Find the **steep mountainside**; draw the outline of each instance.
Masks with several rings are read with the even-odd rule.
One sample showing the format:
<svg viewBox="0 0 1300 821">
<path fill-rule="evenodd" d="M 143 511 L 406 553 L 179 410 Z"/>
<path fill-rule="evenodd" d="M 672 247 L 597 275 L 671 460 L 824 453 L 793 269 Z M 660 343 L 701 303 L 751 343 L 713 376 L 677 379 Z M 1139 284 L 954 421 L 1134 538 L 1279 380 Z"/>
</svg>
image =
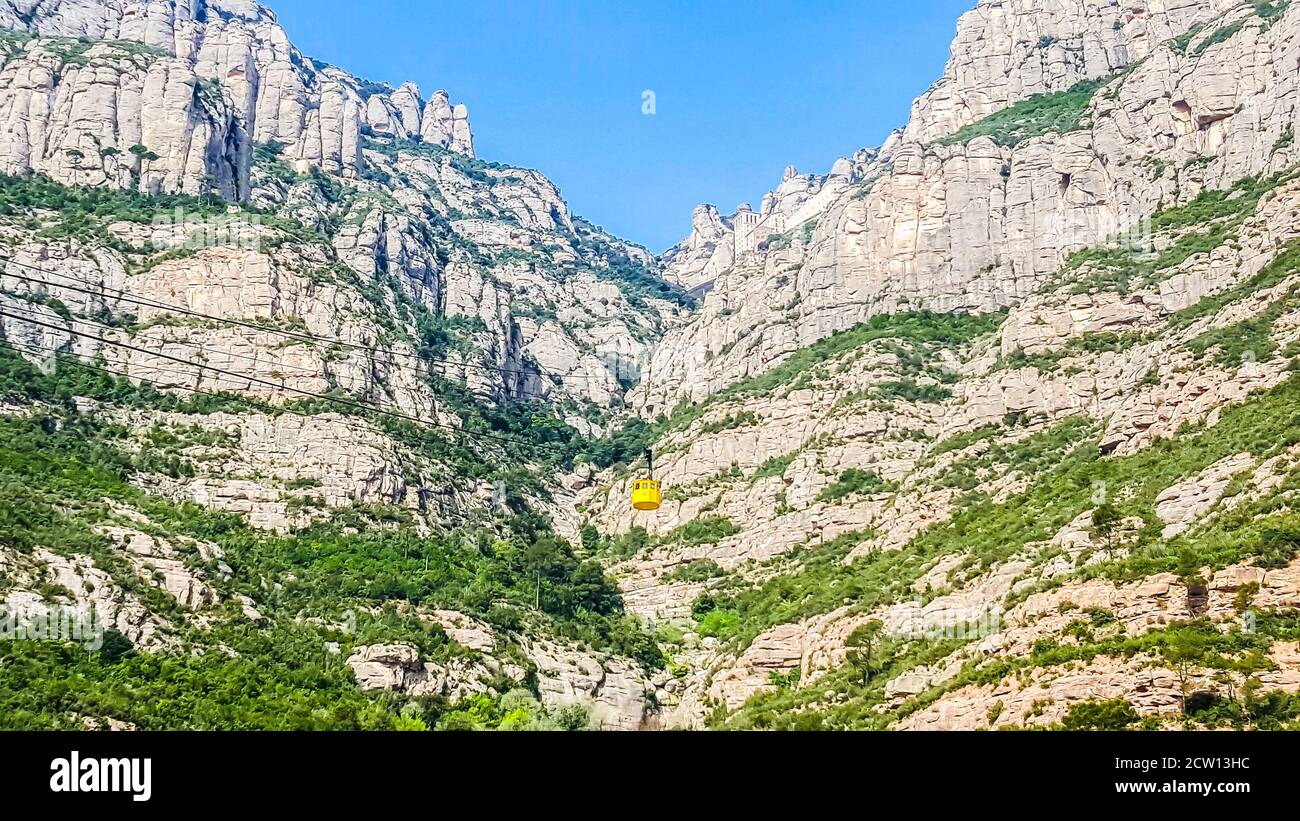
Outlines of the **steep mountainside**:
<svg viewBox="0 0 1300 821">
<path fill-rule="evenodd" d="M 1300 9 L 1286 0 L 982 0 L 960 19 L 947 70 L 884 144 L 835 161 L 825 176 L 791 169 L 757 207 L 696 209 L 690 236 L 659 259 L 575 216 L 542 174 L 476 158 L 467 111 L 445 93 L 368 82 L 297 52 L 269 10 L 247 0 L 0 0 L 0 586 L 0 601 L 20 616 L 94 607 L 110 628 L 98 648 L 26 638 L 0 642 L 0 725 L 19 727 L 702 728 L 1295 727 L 1300 715 L 1300 236 Z M 628 492 L 649 446 L 666 491 L 660 511 L 632 511 Z"/>
<path fill-rule="evenodd" d="M 0 2 L 0 237 L 0 371 L 5 402 L 0 514 L 0 595 L 11 609 L 94 605 L 113 628 L 116 644 L 139 651 L 114 664 L 37 645 L 3 645 L 0 676 L 38 677 L 7 713 L 17 725 L 112 721 L 137 726 L 517 726 L 560 723 L 639 727 L 648 716 L 645 679 L 660 657 L 599 567 L 555 537 L 537 511 L 551 496 L 550 478 L 617 414 L 650 346 L 693 302 L 658 276 L 652 256 L 571 215 L 556 187 L 540 173 L 476 159 L 465 108 L 406 84 L 397 89 L 364 81 L 300 54 L 266 8 L 243 0 L 103 2 Z M 187 689 L 248 695 L 210 698 L 206 713 L 186 715 Z M 127 686 L 149 689 L 148 703 L 121 700 Z M 57 683 L 75 673 L 82 686 L 61 695 Z M 154 665 L 176 665 L 185 672 L 157 678 Z"/>
<path fill-rule="evenodd" d="M 940 310 L 996 310 L 1027 297 L 1056 271 L 1069 253 L 1095 244 L 1177 198 L 1187 199 L 1205 187 L 1223 187 L 1242 176 L 1281 169 L 1298 158 L 1294 146 L 1274 147 L 1294 123 L 1295 72 L 1290 70 L 1287 32 L 1248 3 L 1206 2 L 1132 4 L 1089 2 L 1007 2 L 983 3 L 961 18 L 946 76 L 916 102 L 912 121 L 881 148 L 838 163 L 825 180 L 788 173 L 781 186 L 764 201 L 755 235 L 738 243 L 731 222 L 697 210 L 693 236 L 669 258 L 668 276 L 695 288 L 705 277 L 713 282 L 713 294 L 690 326 L 681 328 L 657 348 L 636 401 L 649 417 L 670 409 L 682 399 L 697 401 L 737 379 L 759 373 L 799 348 L 878 313 L 920 308 Z M 762 253 L 732 255 L 746 245 L 763 245 Z M 1232 38 L 1215 38 L 1219 31 L 1235 27 Z"/>
<path fill-rule="evenodd" d="M 1299 156 L 1295 140 L 1300 10 L 1285 2 L 1051 3 L 987 0 L 961 18 L 946 75 L 915 103 L 912 120 L 880 148 L 838 161 L 826 178 L 790 171 L 757 211 L 697 208 L 691 237 L 666 255 L 666 276 L 704 295 L 700 311 L 666 336 L 630 399 L 646 421 L 627 428 L 603 461 L 627 460 L 652 442 L 667 498 L 657 514 L 636 513 L 626 503 L 628 470 L 617 463 L 579 488 L 569 525 L 606 554 L 632 610 L 656 621 L 675 677 L 658 695 L 668 726 L 964 728 L 1175 724 L 1185 710 L 1193 726 L 1272 726 L 1295 719 L 1300 678 L 1300 533 L 1294 508 L 1300 437 L 1295 355 L 1300 354 Z"/>
</svg>

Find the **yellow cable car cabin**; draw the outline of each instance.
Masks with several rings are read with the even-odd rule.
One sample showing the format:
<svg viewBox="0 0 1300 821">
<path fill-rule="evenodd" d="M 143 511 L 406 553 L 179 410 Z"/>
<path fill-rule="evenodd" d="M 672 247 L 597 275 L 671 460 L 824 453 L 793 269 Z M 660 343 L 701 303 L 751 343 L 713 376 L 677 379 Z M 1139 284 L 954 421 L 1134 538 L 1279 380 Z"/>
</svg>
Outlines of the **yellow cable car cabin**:
<svg viewBox="0 0 1300 821">
<path fill-rule="evenodd" d="M 640 479 L 633 482 L 632 495 L 632 503 L 635 510 L 652 511 L 660 508 L 662 498 L 660 482 L 652 479 Z"/>
<path fill-rule="evenodd" d="M 653 478 L 653 451 L 648 448 L 645 452 L 647 464 L 647 472 L 646 477 L 635 480 L 632 487 L 632 502 L 634 509 L 641 511 L 652 511 L 660 509 L 662 498 L 661 483 Z"/>
</svg>

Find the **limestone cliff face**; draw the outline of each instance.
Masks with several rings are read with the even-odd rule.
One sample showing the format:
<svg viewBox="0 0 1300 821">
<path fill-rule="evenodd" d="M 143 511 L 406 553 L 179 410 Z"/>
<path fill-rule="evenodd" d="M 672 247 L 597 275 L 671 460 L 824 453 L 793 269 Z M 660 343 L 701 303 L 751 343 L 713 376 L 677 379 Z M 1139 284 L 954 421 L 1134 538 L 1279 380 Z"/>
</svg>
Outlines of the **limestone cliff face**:
<svg viewBox="0 0 1300 821">
<path fill-rule="evenodd" d="M 1188 688 L 1225 699 L 1248 679 L 1200 671 L 1182 685 L 1157 653 L 1106 655 L 1077 667 L 1038 658 L 1041 647 L 1095 647 L 1202 618 L 1221 631 L 1247 631 L 1248 609 L 1295 616 L 1297 558 L 1213 550 L 1293 514 L 1292 490 L 1300 474 L 1293 437 L 1272 432 L 1293 406 L 1300 331 L 1296 253 L 1300 208 L 1295 139 L 1300 8 L 1291 4 L 1024 2 L 983 2 L 961 18 L 946 75 L 916 101 L 910 122 L 877 149 L 839 160 L 825 177 L 790 171 L 758 209 L 697 208 L 689 238 L 663 256 L 667 275 L 705 295 L 699 312 L 664 337 L 631 400 L 646 419 L 659 418 L 655 471 L 668 490 L 657 513 L 634 512 L 626 500 L 633 469 L 573 476 L 571 532 L 588 523 L 609 537 L 612 565 L 633 610 L 677 629 L 672 653 L 683 673 L 657 693 L 666 726 L 969 728 L 1054 725 L 1078 703 L 1119 697 L 1156 725 L 1176 718 Z M 994 613 L 999 625 L 950 649 L 911 635 L 898 648 L 933 658 L 894 665 L 877 685 L 864 683 L 850 647 L 855 629 L 876 621 L 894 638 Z M 1300 689 L 1300 659 L 1292 642 L 1264 636 L 1256 685 L 1289 693 Z M 1152 558 L 1181 552 L 1200 568 L 1178 575 Z M 966 332 L 934 327 L 962 315 Z"/>
<path fill-rule="evenodd" d="M 1114 3 L 1104 0 L 982 0 L 958 20 L 957 32 L 943 77 L 915 101 L 905 137 L 916 142 L 930 142 L 1034 94 L 1066 90 L 1078 82 L 1100 77 L 1142 61 L 1173 38 L 1241 4 L 1233 0 L 1156 0 L 1152 2 Z"/>
<path fill-rule="evenodd" d="M 38 171 L 70 184 L 138 185 L 142 191 L 199 193 L 213 186 L 229 199 L 246 199 L 252 144 L 274 142 L 285 146 L 286 156 L 350 178 L 363 172 L 362 131 L 368 129 L 405 139 L 413 137 L 472 157 L 473 145 L 466 106 L 453 104 L 442 89 L 425 102 L 413 83 L 394 89 L 367 83 L 299 53 L 268 9 L 247 0 L 136 0 L 110 4 L 86 0 L 0 3 L 0 27 L 13 30 L 7 37 L 0 117 L 8 124 L 0 140 L 0 169 L 8 173 Z"/>
<path fill-rule="evenodd" d="M 1024 299 L 1072 253 L 1132 226 L 1159 206 L 1252 174 L 1272 172 L 1295 161 L 1295 148 L 1280 137 L 1295 128 L 1295 72 L 1288 69 L 1298 24 L 1293 11 L 1269 20 L 1240 4 L 1211 2 L 1117 4 L 1072 1 L 1051 3 L 983 2 L 961 18 L 946 75 L 915 103 L 912 121 L 877 152 L 841 163 L 815 196 L 793 198 L 816 188 L 789 176 L 768 200 L 791 204 L 783 221 L 760 215 L 759 242 L 740 244 L 710 239 L 709 232 L 728 228 L 698 221 L 693 236 L 666 257 L 669 274 L 693 287 L 708 279 L 713 287 L 697 318 L 661 343 L 633 400 L 650 417 L 686 399 L 697 401 L 739 378 L 764 371 L 801 346 L 876 314 L 912 308 L 991 311 Z M 1080 108 L 1068 127 L 1001 134 L 958 131 L 1046 91 L 1079 97 Z M 1214 41 L 1215 31 L 1234 26 L 1231 41 Z"/>
<path fill-rule="evenodd" d="M 535 505 L 535 466 L 507 462 L 485 435 L 469 444 L 456 431 L 482 413 L 509 413 L 536 401 L 583 434 L 598 435 L 612 423 L 654 342 L 688 310 L 691 300 L 659 278 L 653 256 L 572 214 L 557 187 L 540 172 L 477 159 L 467 109 L 441 90 L 426 98 L 417 86 L 373 84 L 300 53 L 269 9 L 248 0 L 10 0 L 0 3 L 0 173 L 9 203 L 0 219 L 0 338 L 33 363 L 57 372 L 56 356 L 70 356 L 169 394 L 236 397 L 220 411 L 193 413 L 83 401 L 81 410 L 122 430 L 121 446 L 143 462 L 165 453 L 132 476 L 141 492 L 230 514 L 248 528 L 282 535 L 356 513 L 386 512 L 368 526 L 442 533 L 461 527 L 506 533 L 498 474 L 524 474 L 506 493 Z M 172 544 L 145 535 L 163 530 L 143 512 L 124 508 L 103 517 L 116 565 L 107 573 L 89 556 L 39 550 L 28 555 L 0 546 L 4 602 L 37 603 L 55 581 L 73 604 L 95 605 L 141 650 L 184 651 L 181 632 L 237 613 L 237 620 L 262 620 L 251 598 L 228 601 L 231 571 L 213 545 Z M 652 718 L 641 664 L 560 641 L 541 625 L 516 626 L 500 642 L 447 626 L 451 640 L 485 656 L 484 664 L 433 665 L 407 644 L 360 646 L 354 668 L 360 685 L 457 698 L 527 678 L 523 667 L 498 665 L 490 656 L 522 641 L 546 706 L 592 705 L 603 726 L 637 729 Z M 421 443 L 380 424 L 382 413 L 404 415 L 439 431 L 447 442 Z M 354 414 L 337 403 L 281 412 L 289 402 L 323 394 L 353 404 Z M 141 584 L 158 588 L 185 611 L 160 613 L 156 598 L 137 595 Z"/>
<path fill-rule="evenodd" d="M 241 0 L 191 0 L 187 2 L 60 0 L 0 3 L 0 27 L 12 28 L 0 42 L 0 173 L 39 173 L 71 186 L 132 188 L 150 194 L 216 195 L 312 222 L 344 217 L 328 252 L 365 278 L 391 277 L 398 289 L 434 313 L 483 325 L 467 365 L 453 370 L 481 393 L 578 399 L 605 408 L 624 391 L 674 306 L 625 296 L 617 284 L 620 270 L 653 270 L 649 254 L 574 220 L 556 187 L 540 173 L 477 162 L 466 108 L 440 89 L 426 101 L 414 83 L 395 88 L 369 83 L 299 53 L 268 8 Z M 271 296 L 271 313 L 293 304 L 292 314 L 314 327 L 339 329 L 337 297 L 323 311 L 305 285 L 286 278 L 267 254 L 204 253 L 197 262 L 162 267 L 194 285 L 194 268 L 212 270 L 224 289 L 262 285 L 267 271 L 274 288 L 295 294 L 286 302 Z M 430 407 L 401 386 L 387 392 L 384 375 L 343 380 L 375 395 L 387 393 L 409 411 Z M 322 201 L 297 182 L 319 171 L 343 180 L 344 202 Z M 131 288 L 119 261 L 94 265 L 93 285 Z M 246 316 L 255 306 L 228 304 L 208 297 L 208 305 L 233 316 Z M 26 264 L 62 258 L 69 250 L 31 249 Z M 161 282 L 150 295 L 176 293 L 178 282 Z M 153 239 L 137 232 L 122 241 L 146 245 Z M 322 373 L 302 384 L 322 385 L 332 378 Z M 435 237 L 426 227 L 432 217 L 442 228 Z"/>
</svg>

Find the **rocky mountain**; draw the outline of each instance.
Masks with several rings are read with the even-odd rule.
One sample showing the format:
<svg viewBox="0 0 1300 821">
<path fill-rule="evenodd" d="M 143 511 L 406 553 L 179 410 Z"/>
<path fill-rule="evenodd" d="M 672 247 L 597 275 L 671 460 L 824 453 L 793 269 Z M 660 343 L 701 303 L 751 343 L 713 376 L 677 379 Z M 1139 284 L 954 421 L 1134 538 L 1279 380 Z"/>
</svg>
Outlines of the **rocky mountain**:
<svg viewBox="0 0 1300 821">
<path fill-rule="evenodd" d="M 228 677 L 271 677 L 264 700 L 239 705 L 251 726 L 470 725 L 587 723 L 636 728 L 646 718 L 645 679 L 659 657 L 597 565 L 556 539 L 535 511 L 552 495 L 549 476 L 615 419 L 650 347 L 694 302 L 660 277 L 652 255 L 571 214 L 558 189 L 539 172 L 476 159 L 466 108 L 440 92 L 370 83 L 298 52 L 269 9 L 244 0 L 22 2 L 0 3 L 0 235 L 0 335 L 4 340 L 6 517 L 0 529 L 0 596 L 12 610 L 96 607 L 132 654 L 126 665 L 149 665 L 148 654 L 202 653 L 200 676 L 213 688 Z M 100 674 L 67 711 L 34 701 L 14 709 L 52 723 L 110 720 L 135 726 L 224 726 L 215 717 L 162 716 L 182 693 L 161 692 L 156 714 L 94 706 L 116 696 Z M 282 684 L 285 702 L 341 700 L 324 718 L 274 700 Z M 74 661 L 37 655 L 53 682 Z M 297 647 L 317 660 L 285 666 Z M 292 686 L 316 670 L 320 687 Z"/>
<path fill-rule="evenodd" d="M 825 178 L 790 170 L 757 210 L 696 209 L 691 236 L 664 256 L 666 276 L 703 295 L 700 310 L 662 339 L 630 400 L 642 417 L 621 456 L 652 443 L 667 499 L 658 513 L 636 513 L 626 501 L 630 471 L 616 464 L 577 492 L 568 530 L 600 543 L 633 611 L 657 623 L 677 676 L 658 696 L 668 726 L 964 728 L 1027 726 L 1275 726 L 1295 719 L 1300 564 L 1294 512 L 1298 330 L 1296 87 L 1300 10 L 1285 2 L 1049 3 L 985 0 L 961 18 L 945 75 L 915 102 L 911 120 L 880 147 L 837 162 Z"/>
<path fill-rule="evenodd" d="M 544 175 L 475 157 L 468 113 L 445 93 L 368 82 L 298 52 L 268 9 L 244 0 L 8 0 L 0 19 L 0 597 L 8 610 L 29 614 L 95 608 L 111 628 L 97 648 L 30 639 L 0 643 L 5 727 L 734 728 L 1281 727 L 1300 721 L 1300 394 L 1300 150 L 1295 145 L 1300 11 L 1285 0 L 981 0 L 959 20 L 947 69 L 885 143 L 833 161 L 826 175 L 790 169 L 758 206 L 696 208 L 689 237 L 658 258 L 574 215 Z M 650 447 L 666 491 L 660 511 L 635 512 L 628 498 Z"/>
<path fill-rule="evenodd" d="M 917 308 L 994 311 L 1025 298 L 1056 272 L 1067 256 L 1128 228 L 1174 198 L 1285 166 L 1296 158 L 1289 147 L 1273 148 L 1293 124 L 1288 112 L 1274 109 L 1289 94 L 1293 79 L 1284 69 L 1286 39 L 1247 3 L 1138 4 L 981 2 L 960 20 L 946 76 L 916 101 L 911 122 L 880 149 L 838 162 L 826 182 L 787 170 L 783 184 L 766 198 L 756 226 L 741 243 L 712 240 L 716 253 L 671 254 L 669 276 L 693 286 L 705 269 L 716 293 L 689 327 L 680 329 L 658 346 L 638 402 L 653 416 L 685 398 L 697 401 L 733 380 L 760 372 L 790 352 L 878 313 Z M 1259 55 L 1243 62 L 1233 60 L 1243 43 L 1176 44 L 1187 32 L 1216 29 L 1221 18 Z M 696 213 L 696 230 L 683 247 L 710 250 L 708 209 Z M 728 262 L 739 246 L 764 249 Z"/>
</svg>

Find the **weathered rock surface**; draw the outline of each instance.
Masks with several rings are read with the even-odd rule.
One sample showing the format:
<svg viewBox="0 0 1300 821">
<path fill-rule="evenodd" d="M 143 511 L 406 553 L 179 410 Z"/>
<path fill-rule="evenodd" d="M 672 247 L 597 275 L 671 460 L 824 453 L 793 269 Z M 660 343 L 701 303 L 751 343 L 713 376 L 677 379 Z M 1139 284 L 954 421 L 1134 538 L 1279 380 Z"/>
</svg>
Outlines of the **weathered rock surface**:
<svg viewBox="0 0 1300 821">
<path fill-rule="evenodd" d="M 7 42 L 7 58 L 0 79 L 0 118 L 11 123 L 0 143 L 0 168 L 9 173 L 36 170 L 71 184 L 139 185 L 143 191 L 198 193 L 214 182 L 225 197 L 244 199 L 249 193 L 249 163 L 253 144 L 280 143 L 288 157 L 355 178 L 365 169 L 361 136 L 364 128 L 473 155 L 472 137 L 465 105 L 452 105 L 446 91 L 440 89 L 424 104 L 417 86 L 374 87 L 336 68 L 311 60 L 294 47 L 271 11 L 250 0 L 188 0 L 170 5 L 140 0 L 109 4 L 87 0 L 61 0 L 28 8 L 25 2 L 0 3 L 0 25 L 22 33 Z"/>
<path fill-rule="evenodd" d="M 653 710 L 646 694 L 653 691 L 643 671 L 630 662 L 614 657 L 602 658 L 545 640 L 525 641 L 523 648 L 530 661 L 536 666 L 540 694 L 543 703 L 549 707 L 584 706 L 591 710 L 593 720 L 597 726 L 608 729 L 632 730 L 646 729 Z"/>
<path fill-rule="evenodd" d="M 630 730 L 645 728 L 651 709 L 646 697 L 649 684 L 642 671 L 622 660 L 611 657 L 602 658 L 547 640 L 526 640 L 521 648 L 535 668 L 542 703 L 551 708 L 581 706 L 590 710 L 593 724 L 600 728 Z M 522 678 L 524 671 L 508 665 L 504 668 L 488 657 L 477 663 L 458 659 L 445 665 L 421 660 L 417 648 L 404 644 L 358 646 L 347 660 L 361 688 L 407 693 L 414 696 L 438 695 L 457 700 L 469 694 L 487 692 L 494 673 L 501 672 L 516 679 Z"/>
<path fill-rule="evenodd" d="M 441 696 L 455 702 L 469 695 L 488 692 L 490 688 L 483 680 L 491 678 L 491 671 L 479 664 L 458 659 L 444 664 L 421 661 L 418 650 L 411 645 L 390 644 L 386 645 L 366 645 L 355 648 L 346 662 L 352 669 L 359 686 L 366 690 L 383 690 L 417 696 Z"/>
<path fill-rule="evenodd" d="M 150 612 L 136 596 L 116 584 L 110 574 L 96 567 L 90 557 L 80 556 L 65 557 L 38 547 L 28 556 L 0 551 L 0 564 L 16 583 L 13 589 L 6 591 L 3 601 L 7 614 L 29 617 L 37 623 L 46 624 L 38 616 L 66 606 L 81 619 L 94 620 L 81 623 L 119 631 L 139 649 L 148 651 L 175 648 L 176 642 L 169 621 Z M 94 641 L 94 636 L 83 636 L 81 641 Z"/>
<path fill-rule="evenodd" d="M 1296 161 L 1295 149 L 1281 138 L 1297 120 L 1294 72 L 1282 70 L 1300 22 L 1293 10 L 1271 23 L 1232 3 L 1193 2 L 1138 8 L 1068 0 L 1046 4 L 989 0 L 961 18 L 945 78 L 917 101 L 909 127 L 853 167 L 852 182 L 809 199 L 790 216 L 788 237 L 738 253 L 723 238 L 729 223 L 698 210 L 692 236 L 665 259 L 683 282 L 714 282 L 698 316 L 659 345 L 632 400 L 650 418 L 684 400 L 697 401 L 744 377 L 768 370 L 795 350 L 876 314 L 914 308 L 990 311 L 1025 299 L 1061 266 L 1067 255 L 1133 226 L 1162 203 L 1253 174 L 1274 172 Z M 1075 132 L 1043 134 L 1010 147 L 984 137 L 951 144 L 934 141 L 1038 92 L 1063 91 L 1083 79 L 1111 78 L 1093 97 Z M 1199 41 L 1239 19 L 1245 22 L 1233 38 L 1198 51 Z M 1181 52 L 1169 40 L 1199 25 L 1207 27 Z M 712 247 L 717 263 L 704 259 Z"/>
</svg>

